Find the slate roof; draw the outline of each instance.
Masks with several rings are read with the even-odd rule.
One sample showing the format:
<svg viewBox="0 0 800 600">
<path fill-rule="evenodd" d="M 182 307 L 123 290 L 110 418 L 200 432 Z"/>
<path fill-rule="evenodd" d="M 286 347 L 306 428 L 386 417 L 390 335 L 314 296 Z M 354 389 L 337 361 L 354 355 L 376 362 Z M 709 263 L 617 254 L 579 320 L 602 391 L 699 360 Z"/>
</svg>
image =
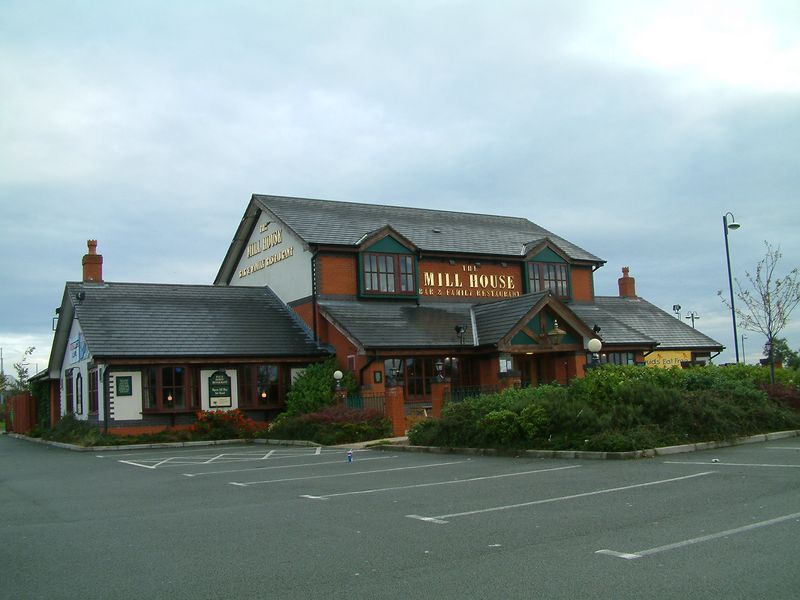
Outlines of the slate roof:
<svg viewBox="0 0 800 600">
<path fill-rule="evenodd" d="M 89 350 L 95 357 L 200 357 L 249 356 L 278 357 L 323 355 L 328 353 L 315 343 L 304 323 L 267 288 L 161 284 L 119 283 L 87 284 L 69 281 L 66 285 L 64 302 L 70 302 L 82 329 Z M 66 312 L 62 302 L 62 315 Z"/>
<path fill-rule="evenodd" d="M 590 326 L 596 324 L 601 327 L 600 336 L 605 344 L 635 344 L 658 343 L 658 350 L 697 350 L 720 351 L 724 348 L 720 343 L 705 335 L 652 304 L 640 298 L 596 297 L 592 302 L 576 302 L 569 305 L 571 310 Z"/>
<path fill-rule="evenodd" d="M 498 344 L 529 311 L 548 294 L 543 292 L 490 303 L 472 305 L 465 303 L 430 303 L 421 305 L 411 302 L 344 300 L 321 300 L 319 304 L 323 314 L 364 348 L 404 348 L 451 347 L 461 345 L 454 329 L 456 325 L 465 325 L 464 346 L 484 346 Z M 564 305 L 563 309 L 571 312 L 590 329 L 596 325 L 601 327 L 600 336 L 604 344 L 641 346 L 661 349 L 721 351 L 722 345 L 641 298 L 598 297 L 592 302 L 577 302 Z"/>
<path fill-rule="evenodd" d="M 487 304 L 474 306 L 474 311 L 479 345 L 498 343 L 525 315 L 538 302 L 547 295 L 547 291 L 538 293 L 524 294 L 515 298 Z"/>
<path fill-rule="evenodd" d="M 524 255 L 526 246 L 548 238 L 571 259 L 596 263 L 605 263 L 602 259 L 524 218 L 455 212 L 438 210 L 266 195 L 254 195 L 253 199 L 257 204 L 273 213 L 305 241 L 311 244 L 357 246 L 362 238 L 384 226 L 389 225 L 423 251 L 520 257 Z"/>
<path fill-rule="evenodd" d="M 365 348 L 408 348 L 431 347 L 452 347 L 461 345 L 461 341 L 455 330 L 456 325 L 464 325 L 466 329 L 463 338 L 463 345 L 472 347 L 473 343 L 473 330 L 471 322 L 470 305 L 465 303 L 433 303 L 418 305 L 414 302 L 349 301 L 319 300 L 319 306 L 325 316 L 353 337 Z"/>
</svg>

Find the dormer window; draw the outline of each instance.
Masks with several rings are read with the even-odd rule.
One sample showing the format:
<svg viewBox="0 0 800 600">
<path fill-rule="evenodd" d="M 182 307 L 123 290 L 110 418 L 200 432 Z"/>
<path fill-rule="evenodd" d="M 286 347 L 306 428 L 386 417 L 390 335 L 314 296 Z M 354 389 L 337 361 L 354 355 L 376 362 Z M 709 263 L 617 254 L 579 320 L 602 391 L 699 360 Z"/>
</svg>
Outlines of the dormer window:
<svg viewBox="0 0 800 600">
<path fill-rule="evenodd" d="M 362 256 L 364 290 L 365 294 L 416 294 L 416 287 L 414 261 L 413 256 L 409 255 L 393 254 L 365 253 Z"/>
<path fill-rule="evenodd" d="M 414 245 L 387 225 L 364 238 L 359 256 L 359 291 L 362 296 L 384 297 L 391 296 L 414 296 L 418 295 L 417 280 L 417 266 Z"/>
<path fill-rule="evenodd" d="M 556 296 L 562 298 L 569 298 L 569 273 L 568 266 L 563 263 L 541 262 L 532 262 L 528 264 L 528 272 L 529 290 L 534 293 L 549 290 Z"/>
</svg>

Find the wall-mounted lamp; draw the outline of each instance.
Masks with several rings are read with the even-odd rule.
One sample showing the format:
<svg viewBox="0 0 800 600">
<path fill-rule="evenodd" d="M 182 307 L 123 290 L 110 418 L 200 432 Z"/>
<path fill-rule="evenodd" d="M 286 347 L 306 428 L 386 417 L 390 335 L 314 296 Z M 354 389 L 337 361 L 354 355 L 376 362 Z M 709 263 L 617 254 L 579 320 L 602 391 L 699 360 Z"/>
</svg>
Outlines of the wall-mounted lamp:
<svg viewBox="0 0 800 600">
<path fill-rule="evenodd" d="M 554 320 L 554 324 L 552 329 L 546 333 L 549 342 L 553 346 L 559 345 L 563 339 L 567 332 L 563 329 L 559 328 L 557 320 Z"/>
<path fill-rule="evenodd" d="M 454 329 L 455 329 L 456 334 L 458 337 L 461 345 L 463 345 L 465 330 L 466 332 L 466 326 L 464 325 L 456 325 Z"/>
</svg>

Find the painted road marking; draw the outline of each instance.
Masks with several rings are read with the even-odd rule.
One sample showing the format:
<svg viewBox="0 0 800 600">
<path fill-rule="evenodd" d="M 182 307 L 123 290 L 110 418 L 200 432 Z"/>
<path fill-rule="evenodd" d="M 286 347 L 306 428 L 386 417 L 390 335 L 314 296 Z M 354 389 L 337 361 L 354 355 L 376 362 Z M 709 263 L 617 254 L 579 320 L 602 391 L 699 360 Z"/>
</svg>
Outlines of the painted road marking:
<svg viewBox="0 0 800 600">
<path fill-rule="evenodd" d="M 755 467 L 764 467 L 787 468 L 800 468 L 800 465 L 794 464 L 764 464 L 742 463 L 716 462 L 702 462 L 680 461 L 664 461 L 664 464 L 673 464 L 696 465 L 712 465 L 716 467 L 723 466 L 732 466 Z"/>
<path fill-rule="evenodd" d="M 526 475 L 577 468 L 581 465 L 572 465 L 559 467 L 496 475 L 459 479 L 437 482 L 406 485 L 355 491 L 320 495 L 301 495 L 300 497 L 312 499 L 327 499 L 335 497 L 343 496 L 367 494 L 398 490 L 419 488 L 454 484 L 471 482 Z"/>
<path fill-rule="evenodd" d="M 135 460 L 118 460 L 118 462 L 146 468 L 160 468 L 203 465 L 215 462 L 253 462 L 271 459 L 301 458 L 314 455 L 319 455 L 319 453 L 303 453 L 279 454 L 275 449 L 266 452 L 250 453 L 246 454 L 240 453 L 227 453 L 195 457 L 189 456 L 177 456 L 146 458 Z"/>
<path fill-rule="evenodd" d="M 333 461 L 329 461 L 309 463 L 269 466 L 267 467 L 255 467 L 240 469 L 231 469 L 208 472 L 192 473 L 183 473 L 182 475 L 189 477 L 235 473 L 239 472 L 258 471 L 277 469 L 298 468 L 302 467 L 335 464 L 341 464 L 343 460 L 337 460 Z M 387 455 L 383 456 L 364 458 L 359 459 L 359 462 L 397 458 L 397 455 Z"/>
<path fill-rule="evenodd" d="M 753 530 L 764 527 L 795 519 L 800 521 L 800 512 L 768 520 L 712 534 L 702 536 L 669 544 L 631 553 L 619 552 L 607 549 L 599 550 L 594 554 L 602 554 L 624 559 L 629 560 L 637 559 L 656 554 L 720 538 L 747 532 Z"/>
<path fill-rule="evenodd" d="M 407 470 L 445 466 L 469 462 L 470 458 L 465 460 L 437 463 L 404 467 L 399 467 L 387 469 L 367 471 L 347 472 L 323 475 L 290 478 L 249 482 L 228 482 L 232 485 L 243 487 L 254 485 L 295 481 L 309 480 L 327 478 L 343 477 L 359 475 L 367 475 L 375 473 L 380 473 Z"/>
<path fill-rule="evenodd" d="M 417 515 L 406 515 L 406 517 L 418 520 L 442 524 L 449 523 L 448 519 L 460 517 L 514 509 L 592 496 L 669 483 L 691 479 L 708 475 L 715 473 L 714 471 L 709 471 L 685 476 L 630 485 L 604 489 L 558 497 L 500 506 L 435 516 L 428 517 Z"/>
</svg>

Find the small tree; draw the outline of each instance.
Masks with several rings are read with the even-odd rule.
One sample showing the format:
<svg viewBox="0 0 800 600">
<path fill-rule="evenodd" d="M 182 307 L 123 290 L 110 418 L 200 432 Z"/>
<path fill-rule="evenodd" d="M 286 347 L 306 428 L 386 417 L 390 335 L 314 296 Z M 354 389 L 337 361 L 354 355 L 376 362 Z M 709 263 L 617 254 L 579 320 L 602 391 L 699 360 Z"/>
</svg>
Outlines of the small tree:
<svg viewBox="0 0 800 600">
<path fill-rule="evenodd" d="M 772 347 L 774 360 L 781 363 L 786 367 L 795 369 L 800 368 L 800 353 L 793 351 L 784 337 L 773 341 Z M 765 355 L 769 353 L 769 348 L 768 344 L 765 344 L 764 351 Z"/>
<path fill-rule="evenodd" d="M 330 358 L 323 362 L 309 365 L 293 384 L 287 395 L 286 413 L 293 415 L 315 412 L 326 406 L 333 405 L 335 400 L 335 382 L 333 375 L 338 368 L 335 358 Z M 351 393 L 357 388 L 356 380 L 350 371 L 344 371 L 341 386 Z"/>
<path fill-rule="evenodd" d="M 35 349 L 32 345 L 25 350 L 22 361 L 13 364 L 13 368 L 15 369 L 17 382 L 16 387 L 17 391 L 25 391 L 29 390 L 29 364 L 28 359 Z"/>
<path fill-rule="evenodd" d="M 767 339 L 768 360 L 770 367 L 770 380 L 773 384 L 775 380 L 774 361 L 776 343 L 778 334 L 786 327 L 791 313 L 800 301 L 800 273 L 796 267 L 781 279 L 776 274 L 776 268 L 782 256 L 779 246 L 774 248 L 765 240 L 766 254 L 758 263 L 754 275 L 746 271 L 745 275 L 751 286 L 746 287 L 736 278 L 736 296 L 741 302 L 735 312 L 740 322 L 745 329 L 763 334 Z M 718 292 L 726 305 L 730 308 L 729 302 Z"/>
</svg>

